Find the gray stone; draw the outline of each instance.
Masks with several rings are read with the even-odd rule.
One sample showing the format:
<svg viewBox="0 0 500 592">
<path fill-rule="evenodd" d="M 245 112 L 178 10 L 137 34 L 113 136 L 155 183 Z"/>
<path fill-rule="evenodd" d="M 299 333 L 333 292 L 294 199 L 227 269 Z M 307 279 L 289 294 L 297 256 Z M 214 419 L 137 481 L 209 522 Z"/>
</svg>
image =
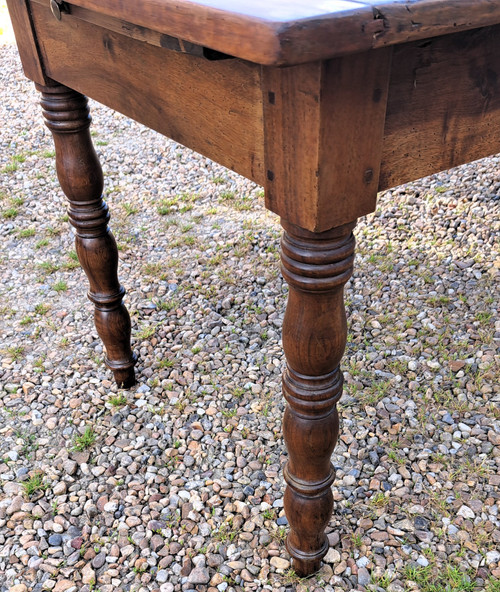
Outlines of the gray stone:
<svg viewBox="0 0 500 592">
<path fill-rule="evenodd" d="M 66 475 L 73 476 L 77 471 L 78 466 L 76 462 L 75 461 L 70 459 L 66 459 L 63 464 L 63 469 Z"/>
<path fill-rule="evenodd" d="M 210 580 L 210 575 L 208 569 L 205 567 L 195 567 L 190 573 L 188 577 L 188 582 L 192 584 L 207 584 Z"/>
<path fill-rule="evenodd" d="M 368 570 L 364 567 L 363 567 L 358 570 L 358 583 L 359 585 L 364 587 L 368 586 L 371 582 L 371 576 Z"/>
<path fill-rule="evenodd" d="M 456 515 L 461 516 L 467 519 L 473 519 L 475 516 L 474 512 L 467 506 L 466 505 L 462 505 L 458 511 Z"/>
<path fill-rule="evenodd" d="M 105 563 L 106 559 L 106 554 L 102 551 L 96 555 L 92 560 L 91 564 L 94 569 L 98 569 L 102 567 Z"/>
<path fill-rule="evenodd" d="M 113 513 L 117 511 L 118 507 L 118 503 L 113 501 L 105 504 L 103 508 L 104 512 Z"/>
<path fill-rule="evenodd" d="M 24 502 L 24 498 L 21 496 L 16 496 L 9 505 L 6 510 L 7 515 L 10 515 L 20 511 L 22 506 Z"/>
<path fill-rule="evenodd" d="M 156 574 L 156 581 L 159 583 L 166 583 L 168 580 L 168 571 L 163 569 L 160 569 Z"/>
<path fill-rule="evenodd" d="M 48 542 L 50 546 L 57 547 L 61 545 L 62 543 L 62 536 L 59 534 L 53 534 L 48 538 Z"/>
</svg>

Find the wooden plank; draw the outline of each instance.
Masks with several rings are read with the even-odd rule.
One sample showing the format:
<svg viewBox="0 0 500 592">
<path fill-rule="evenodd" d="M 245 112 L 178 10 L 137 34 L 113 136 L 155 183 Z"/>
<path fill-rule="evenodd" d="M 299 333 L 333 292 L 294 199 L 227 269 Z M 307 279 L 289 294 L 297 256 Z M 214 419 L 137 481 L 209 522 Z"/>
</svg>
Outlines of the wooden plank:
<svg viewBox="0 0 500 592">
<path fill-rule="evenodd" d="M 205 59 L 168 50 L 134 40 L 66 15 L 59 22 L 53 17 L 48 6 L 33 4 L 33 18 L 44 60 L 45 71 L 53 79 L 83 93 L 257 182 L 263 183 L 263 130 L 259 67 L 239 60 L 209 61 Z"/>
<path fill-rule="evenodd" d="M 471 161 L 500 151 L 500 26 L 496 26 L 405 45 L 394 48 L 393 63 L 389 93 L 380 184 L 381 190 Z"/>
<path fill-rule="evenodd" d="M 263 68 L 263 87 L 265 156 L 266 177 L 265 188 L 266 207 L 285 219 L 306 229 L 315 230 L 317 225 L 317 198 L 319 190 L 318 168 L 319 160 L 319 150 L 318 141 L 321 123 L 320 100 L 320 92 L 323 75 L 323 66 L 320 62 L 283 69 Z"/>
<path fill-rule="evenodd" d="M 212 59 L 222 59 L 226 57 L 231 57 L 224 54 L 217 55 L 217 52 L 208 49 L 200 45 L 193 44 L 157 31 L 119 19 L 100 14 L 81 7 L 72 5 L 70 9 L 70 17 L 64 16 L 64 13 L 62 18 L 76 18 L 91 24 L 95 24 L 114 32 L 154 45 L 175 51 Z M 48 0 L 30 0 L 32 4 L 36 3 L 46 7 Z"/>
<path fill-rule="evenodd" d="M 392 52 L 393 48 L 384 48 L 378 50 L 335 59 L 328 62 L 325 74 L 325 86 L 323 95 L 324 107 L 321 129 L 321 148 L 319 170 L 321 185 L 318 208 L 318 217 L 321 230 L 352 221 L 375 210 L 379 178 Z"/>
<path fill-rule="evenodd" d="M 35 38 L 32 25 L 29 7 L 29 3 L 25 0 L 7 0 L 7 5 L 13 28 L 16 38 L 18 48 L 24 72 L 27 77 L 40 84 L 46 84 L 46 80 L 40 60 L 38 47 Z"/>
<path fill-rule="evenodd" d="M 350 222 L 375 209 L 384 127 L 391 49 L 384 49 L 285 69 L 263 68 L 266 188 L 266 206 L 291 223 L 316 233 Z"/>
<path fill-rule="evenodd" d="M 124 2 L 120 0 L 72 0 L 71 4 L 85 8 L 178 38 L 247 60 L 266 65 L 293 65 L 410 41 L 500 23 L 500 2 L 495 0 L 314 0 L 310 2 L 287 0 L 201 0 L 143 0 L 139 2 Z"/>
<path fill-rule="evenodd" d="M 297 63 L 303 60 L 303 56 L 315 56 L 324 58 L 404 43 L 500 23 L 500 2 L 493 0 L 380 0 L 366 0 L 363 7 L 356 12 L 347 12 L 294 22 L 287 23 L 278 34 L 280 47 L 282 54 L 279 59 L 285 63 Z"/>
<path fill-rule="evenodd" d="M 373 47 L 384 45 L 400 44 L 405 42 L 433 37 L 496 24 L 500 23 L 500 3 L 496 0 L 431 0 L 403 1 L 386 0 L 382 2 L 374 0 L 362 0 L 373 5 L 375 13 L 384 20 L 384 31 L 374 41 Z"/>
</svg>

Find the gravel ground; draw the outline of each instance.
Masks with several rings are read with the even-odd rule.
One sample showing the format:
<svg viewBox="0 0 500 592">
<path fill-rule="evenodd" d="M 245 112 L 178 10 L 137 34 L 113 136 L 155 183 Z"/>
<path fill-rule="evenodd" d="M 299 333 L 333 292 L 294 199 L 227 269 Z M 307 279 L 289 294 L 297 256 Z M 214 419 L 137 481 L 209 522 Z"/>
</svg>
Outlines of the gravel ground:
<svg viewBox="0 0 500 592">
<path fill-rule="evenodd" d="M 50 135 L 42 124 L 37 94 L 23 76 L 15 47 L 7 43 L 0 50 L 0 591 L 109 592 L 275 590 L 320 591 L 369 590 L 395 592 L 500 591 L 500 430 L 498 280 L 500 275 L 498 155 L 382 194 L 377 212 L 359 222 L 356 272 L 346 289 L 350 333 L 344 364 L 346 387 L 340 408 L 341 435 L 332 460 L 337 470 L 334 514 L 328 529 L 331 546 L 320 574 L 303 581 L 294 576 L 284 545 L 286 529 L 281 468 L 287 456 L 280 431 L 283 408 L 280 379 L 284 363 L 279 337 L 287 289 L 279 274 L 279 223 L 264 207 L 261 188 L 99 105 L 93 107 L 95 142 L 103 163 L 113 228 L 121 250 L 120 276 L 128 291 L 126 301 L 132 317 L 134 347 L 139 356 L 137 387 L 119 391 L 103 363 L 103 350 L 92 323 L 92 308 L 85 295 L 85 278 L 78 266 L 56 176 Z"/>
</svg>

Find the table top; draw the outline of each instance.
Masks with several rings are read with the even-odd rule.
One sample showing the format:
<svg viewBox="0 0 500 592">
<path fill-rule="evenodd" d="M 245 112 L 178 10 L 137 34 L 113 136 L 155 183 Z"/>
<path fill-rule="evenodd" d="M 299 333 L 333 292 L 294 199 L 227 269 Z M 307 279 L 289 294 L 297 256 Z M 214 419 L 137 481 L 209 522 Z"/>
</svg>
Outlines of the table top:
<svg viewBox="0 0 500 592">
<path fill-rule="evenodd" d="M 119 0 L 70 0 L 71 4 L 113 17 L 234 56 L 265 65 L 289 65 L 323 59 L 450 33 L 500 23 L 500 2 L 496 0 L 224 0 L 144 0 L 140 2 Z"/>
</svg>

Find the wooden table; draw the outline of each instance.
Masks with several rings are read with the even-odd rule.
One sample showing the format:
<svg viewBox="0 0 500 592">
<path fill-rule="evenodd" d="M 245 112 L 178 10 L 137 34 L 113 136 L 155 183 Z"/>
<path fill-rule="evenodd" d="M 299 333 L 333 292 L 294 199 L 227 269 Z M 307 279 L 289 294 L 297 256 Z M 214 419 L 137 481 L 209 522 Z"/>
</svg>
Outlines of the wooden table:
<svg viewBox="0 0 500 592">
<path fill-rule="evenodd" d="M 56 0 L 7 0 L 25 72 L 41 92 L 44 118 L 55 139 L 58 179 L 69 201 L 69 218 L 76 230 L 76 250 L 90 283 L 89 297 L 95 305 L 95 324 L 107 350 L 107 363 L 120 385 L 133 385 L 135 357 L 130 346 L 130 318 L 122 302 L 124 291 L 117 278 L 118 257 L 115 241 L 108 228 L 109 212 L 102 199 L 103 177 L 90 137 L 86 94 L 265 186 L 266 206 L 283 219 L 282 272 L 290 288 L 283 328 L 283 345 L 288 365 L 283 377 L 283 393 L 288 403 L 282 425 L 290 459 L 284 467 L 286 513 L 290 526 L 287 544 L 297 574 L 304 575 L 317 571 L 328 546 L 324 531 L 331 514 L 334 472 L 330 459 L 338 434 L 337 401 L 341 398 L 343 378 L 339 366 L 348 336 L 342 288 L 351 275 L 354 258 L 353 230 L 357 218 L 373 211 L 380 190 L 500 151 L 500 2 L 496 0 L 140 0 L 74 0 L 69 4 Z"/>
</svg>

